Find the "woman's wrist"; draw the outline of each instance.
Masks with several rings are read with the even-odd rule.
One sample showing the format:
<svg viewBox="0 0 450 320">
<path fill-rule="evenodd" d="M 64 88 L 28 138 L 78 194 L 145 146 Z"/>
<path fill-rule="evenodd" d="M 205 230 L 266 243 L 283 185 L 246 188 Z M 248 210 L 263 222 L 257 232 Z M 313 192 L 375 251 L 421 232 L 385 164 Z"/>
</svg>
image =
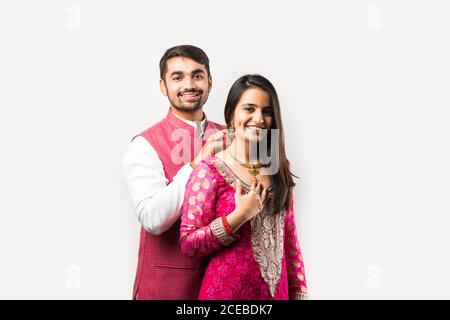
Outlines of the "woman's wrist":
<svg viewBox="0 0 450 320">
<path fill-rule="evenodd" d="M 238 209 L 236 209 L 228 215 L 227 218 L 228 223 L 231 228 L 233 232 L 237 232 L 242 225 L 247 221 L 248 221 L 246 214 L 242 211 Z"/>
<path fill-rule="evenodd" d="M 224 215 L 220 218 L 222 218 L 222 222 L 225 229 L 228 235 L 232 237 L 235 240 L 239 239 L 239 235 L 234 232 L 228 222 L 227 217 L 228 216 Z"/>
</svg>

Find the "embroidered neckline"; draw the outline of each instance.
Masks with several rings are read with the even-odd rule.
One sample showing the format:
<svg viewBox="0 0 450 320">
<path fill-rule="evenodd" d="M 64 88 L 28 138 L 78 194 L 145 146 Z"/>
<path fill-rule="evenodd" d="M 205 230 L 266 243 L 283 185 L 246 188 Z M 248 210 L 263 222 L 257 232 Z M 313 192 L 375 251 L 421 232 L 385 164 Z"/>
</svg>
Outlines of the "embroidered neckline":
<svg viewBox="0 0 450 320">
<path fill-rule="evenodd" d="M 225 161 L 216 156 L 212 156 L 211 160 L 212 162 L 218 170 L 220 174 L 224 177 L 227 183 L 230 184 L 234 189 L 233 183 L 235 180 L 239 180 L 243 185 L 247 191 L 251 189 L 251 185 L 247 183 L 236 174 L 234 172 L 225 162 Z M 268 192 L 272 192 L 273 190 L 272 186 L 268 186 L 267 189 Z M 219 164 L 216 160 L 220 160 Z"/>
</svg>

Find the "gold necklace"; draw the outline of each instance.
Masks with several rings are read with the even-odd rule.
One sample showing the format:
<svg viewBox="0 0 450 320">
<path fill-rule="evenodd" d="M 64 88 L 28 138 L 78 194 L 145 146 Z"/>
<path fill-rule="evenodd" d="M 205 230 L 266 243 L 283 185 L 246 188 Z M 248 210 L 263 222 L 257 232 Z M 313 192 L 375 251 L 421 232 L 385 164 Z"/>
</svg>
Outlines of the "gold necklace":
<svg viewBox="0 0 450 320">
<path fill-rule="evenodd" d="M 260 172 L 259 169 L 263 167 L 270 167 L 270 162 L 269 164 L 265 164 L 259 163 L 254 164 L 243 162 L 242 162 L 235 157 L 231 152 L 228 148 L 229 155 L 230 154 L 235 161 L 236 161 L 242 166 L 248 169 L 249 173 L 253 176 L 255 182 L 259 183 L 256 177 L 259 173 Z"/>
</svg>

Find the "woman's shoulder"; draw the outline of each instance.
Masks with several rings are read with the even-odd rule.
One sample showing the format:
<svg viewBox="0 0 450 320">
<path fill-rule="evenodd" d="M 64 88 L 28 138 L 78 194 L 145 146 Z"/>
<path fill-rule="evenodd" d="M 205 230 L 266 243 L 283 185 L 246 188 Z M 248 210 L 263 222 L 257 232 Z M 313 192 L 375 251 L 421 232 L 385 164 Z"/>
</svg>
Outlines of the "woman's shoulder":
<svg viewBox="0 0 450 320">
<path fill-rule="evenodd" d="M 213 157 L 215 156 L 208 156 L 208 157 L 200 161 L 196 167 L 195 170 L 205 170 L 209 171 L 214 172 L 216 171 L 214 166 L 213 163 Z"/>
<path fill-rule="evenodd" d="M 222 163 L 219 158 L 216 157 L 216 155 L 211 155 L 199 162 L 194 171 L 195 172 L 196 171 L 200 176 L 209 175 L 212 177 L 220 184 L 226 183 L 226 172 L 224 172 L 224 168 Z"/>
<path fill-rule="evenodd" d="M 215 177 L 217 173 L 217 169 L 214 164 L 214 160 L 213 156 L 208 156 L 208 157 L 200 161 L 194 169 L 191 175 L 196 175 L 200 177 L 201 178 L 203 178 L 207 176 L 211 177 Z"/>
</svg>

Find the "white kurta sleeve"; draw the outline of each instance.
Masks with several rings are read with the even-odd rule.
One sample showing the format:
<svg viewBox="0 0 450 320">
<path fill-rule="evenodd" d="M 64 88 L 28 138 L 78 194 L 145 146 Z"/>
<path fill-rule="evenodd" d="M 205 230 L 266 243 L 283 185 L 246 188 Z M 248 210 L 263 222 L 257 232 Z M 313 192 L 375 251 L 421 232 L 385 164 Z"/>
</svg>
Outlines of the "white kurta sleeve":
<svg viewBox="0 0 450 320">
<path fill-rule="evenodd" d="M 130 144 L 122 160 L 122 177 L 125 182 L 135 212 L 139 221 L 145 230 L 154 235 L 159 235 L 166 231 L 180 218 L 184 195 L 186 185 L 193 170 L 189 163 L 181 167 L 170 184 L 165 175 L 162 163 L 153 147 L 145 138 L 138 135 Z"/>
</svg>

